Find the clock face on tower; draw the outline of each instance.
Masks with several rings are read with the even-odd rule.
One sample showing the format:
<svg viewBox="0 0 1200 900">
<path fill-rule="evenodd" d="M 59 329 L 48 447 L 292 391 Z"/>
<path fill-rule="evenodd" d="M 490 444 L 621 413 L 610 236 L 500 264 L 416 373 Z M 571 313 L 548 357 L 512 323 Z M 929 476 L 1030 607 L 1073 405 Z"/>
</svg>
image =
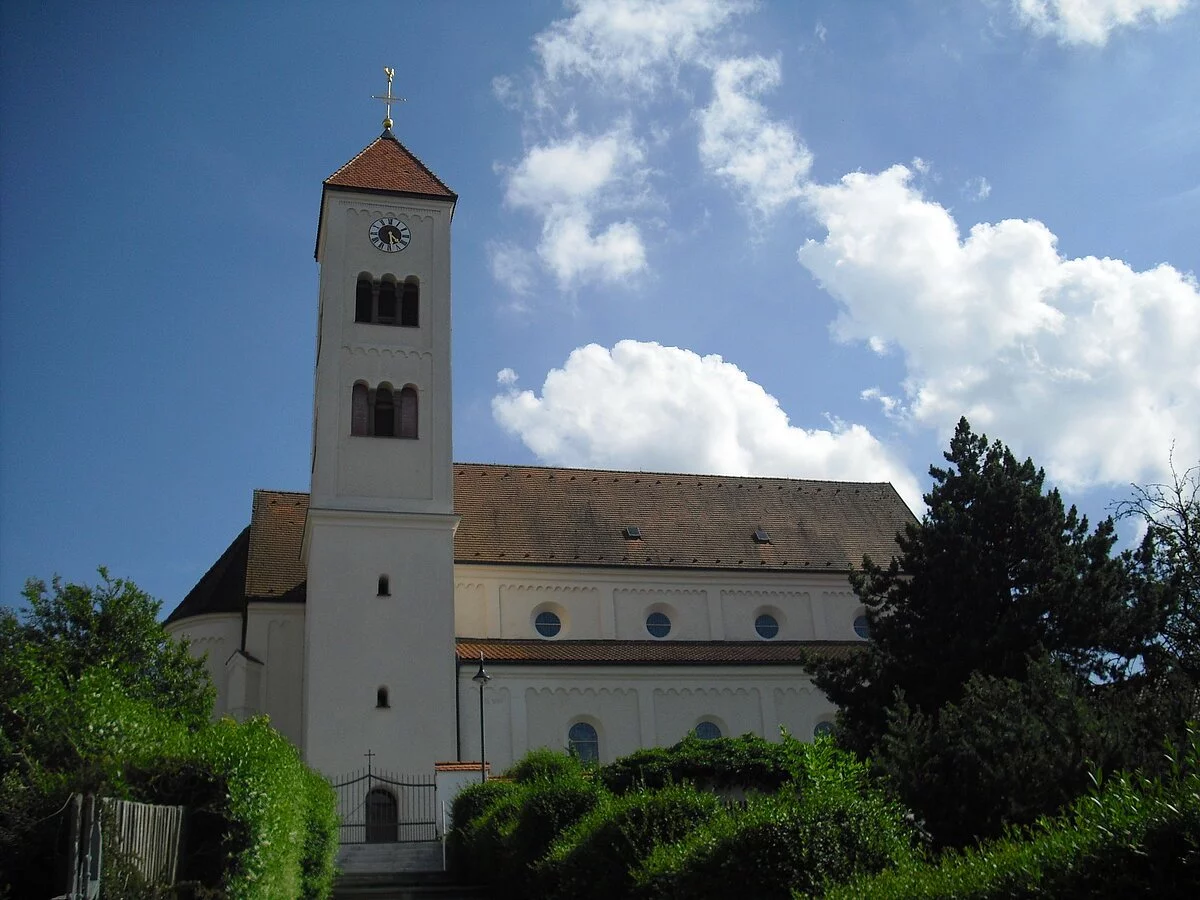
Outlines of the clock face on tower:
<svg viewBox="0 0 1200 900">
<path fill-rule="evenodd" d="M 370 227 L 370 239 L 376 248 L 384 252 L 396 252 L 404 250 L 409 244 L 411 237 L 409 228 L 398 219 L 390 217 L 384 217 L 374 221 Z"/>
</svg>

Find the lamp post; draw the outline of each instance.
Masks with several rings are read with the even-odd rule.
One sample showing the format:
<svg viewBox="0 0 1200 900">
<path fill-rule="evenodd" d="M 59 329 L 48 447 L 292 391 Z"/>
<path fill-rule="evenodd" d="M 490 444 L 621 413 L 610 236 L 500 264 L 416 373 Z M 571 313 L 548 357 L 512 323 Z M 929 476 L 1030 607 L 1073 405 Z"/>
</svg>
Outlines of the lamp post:
<svg viewBox="0 0 1200 900">
<path fill-rule="evenodd" d="M 486 759 L 484 721 L 484 687 L 493 678 L 485 671 L 483 654 L 481 651 L 479 669 L 472 679 L 479 687 L 480 731 L 481 753 L 481 782 L 486 782 Z"/>
</svg>

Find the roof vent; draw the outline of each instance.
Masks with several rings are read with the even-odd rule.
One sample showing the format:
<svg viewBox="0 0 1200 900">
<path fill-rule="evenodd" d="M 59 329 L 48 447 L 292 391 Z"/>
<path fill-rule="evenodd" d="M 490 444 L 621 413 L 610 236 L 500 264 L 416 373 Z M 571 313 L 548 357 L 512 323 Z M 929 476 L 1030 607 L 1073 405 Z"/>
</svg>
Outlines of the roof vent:
<svg viewBox="0 0 1200 900">
<path fill-rule="evenodd" d="M 762 528 L 757 528 L 753 534 L 753 538 L 756 543 L 765 544 L 771 543 L 770 537 L 766 530 Z"/>
<path fill-rule="evenodd" d="M 624 537 L 629 540 L 640 539 L 642 538 L 641 532 L 639 527 L 634 525 L 628 525 L 623 530 Z"/>
</svg>

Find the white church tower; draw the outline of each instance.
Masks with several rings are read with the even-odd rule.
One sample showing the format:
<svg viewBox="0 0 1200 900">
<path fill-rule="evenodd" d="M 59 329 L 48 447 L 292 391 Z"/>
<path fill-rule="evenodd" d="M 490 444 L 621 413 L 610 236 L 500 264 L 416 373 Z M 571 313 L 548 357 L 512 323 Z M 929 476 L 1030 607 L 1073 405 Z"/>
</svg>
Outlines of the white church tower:
<svg viewBox="0 0 1200 900">
<path fill-rule="evenodd" d="M 316 249 L 320 272 L 311 492 L 302 548 L 307 577 L 305 625 L 304 746 L 308 763 L 334 777 L 362 767 L 369 750 L 377 767 L 401 773 L 431 772 L 433 764 L 456 756 L 453 545 L 454 529 L 451 430 L 451 223 L 457 196 L 397 140 L 388 117 L 382 135 L 324 182 Z"/>
</svg>

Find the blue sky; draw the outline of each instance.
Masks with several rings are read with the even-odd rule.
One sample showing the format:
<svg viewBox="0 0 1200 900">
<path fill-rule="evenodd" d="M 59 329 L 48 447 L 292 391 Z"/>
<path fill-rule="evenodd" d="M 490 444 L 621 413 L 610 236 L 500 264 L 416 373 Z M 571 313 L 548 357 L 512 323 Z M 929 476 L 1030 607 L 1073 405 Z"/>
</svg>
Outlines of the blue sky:
<svg viewBox="0 0 1200 900">
<path fill-rule="evenodd" d="M 174 606 L 248 520 L 253 488 L 308 489 L 317 271 L 312 257 L 321 181 L 379 134 L 384 65 L 397 68 L 396 134 L 461 196 L 454 223 L 454 395 L 456 459 L 891 481 L 915 505 L 959 415 L 1046 467 L 1051 480 L 1093 517 L 1136 483 L 1163 478 L 1172 444 L 1183 468 L 1200 458 L 1200 144 L 1200 7 L 1185 0 L 878 0 L 744 3 L 709 0 L 536 0 L 520 3 L 5 3 L 0 24 L 0 600 L 14 604 L 25 577 L 89 579 L 102 563 Z"/>
</svg>

